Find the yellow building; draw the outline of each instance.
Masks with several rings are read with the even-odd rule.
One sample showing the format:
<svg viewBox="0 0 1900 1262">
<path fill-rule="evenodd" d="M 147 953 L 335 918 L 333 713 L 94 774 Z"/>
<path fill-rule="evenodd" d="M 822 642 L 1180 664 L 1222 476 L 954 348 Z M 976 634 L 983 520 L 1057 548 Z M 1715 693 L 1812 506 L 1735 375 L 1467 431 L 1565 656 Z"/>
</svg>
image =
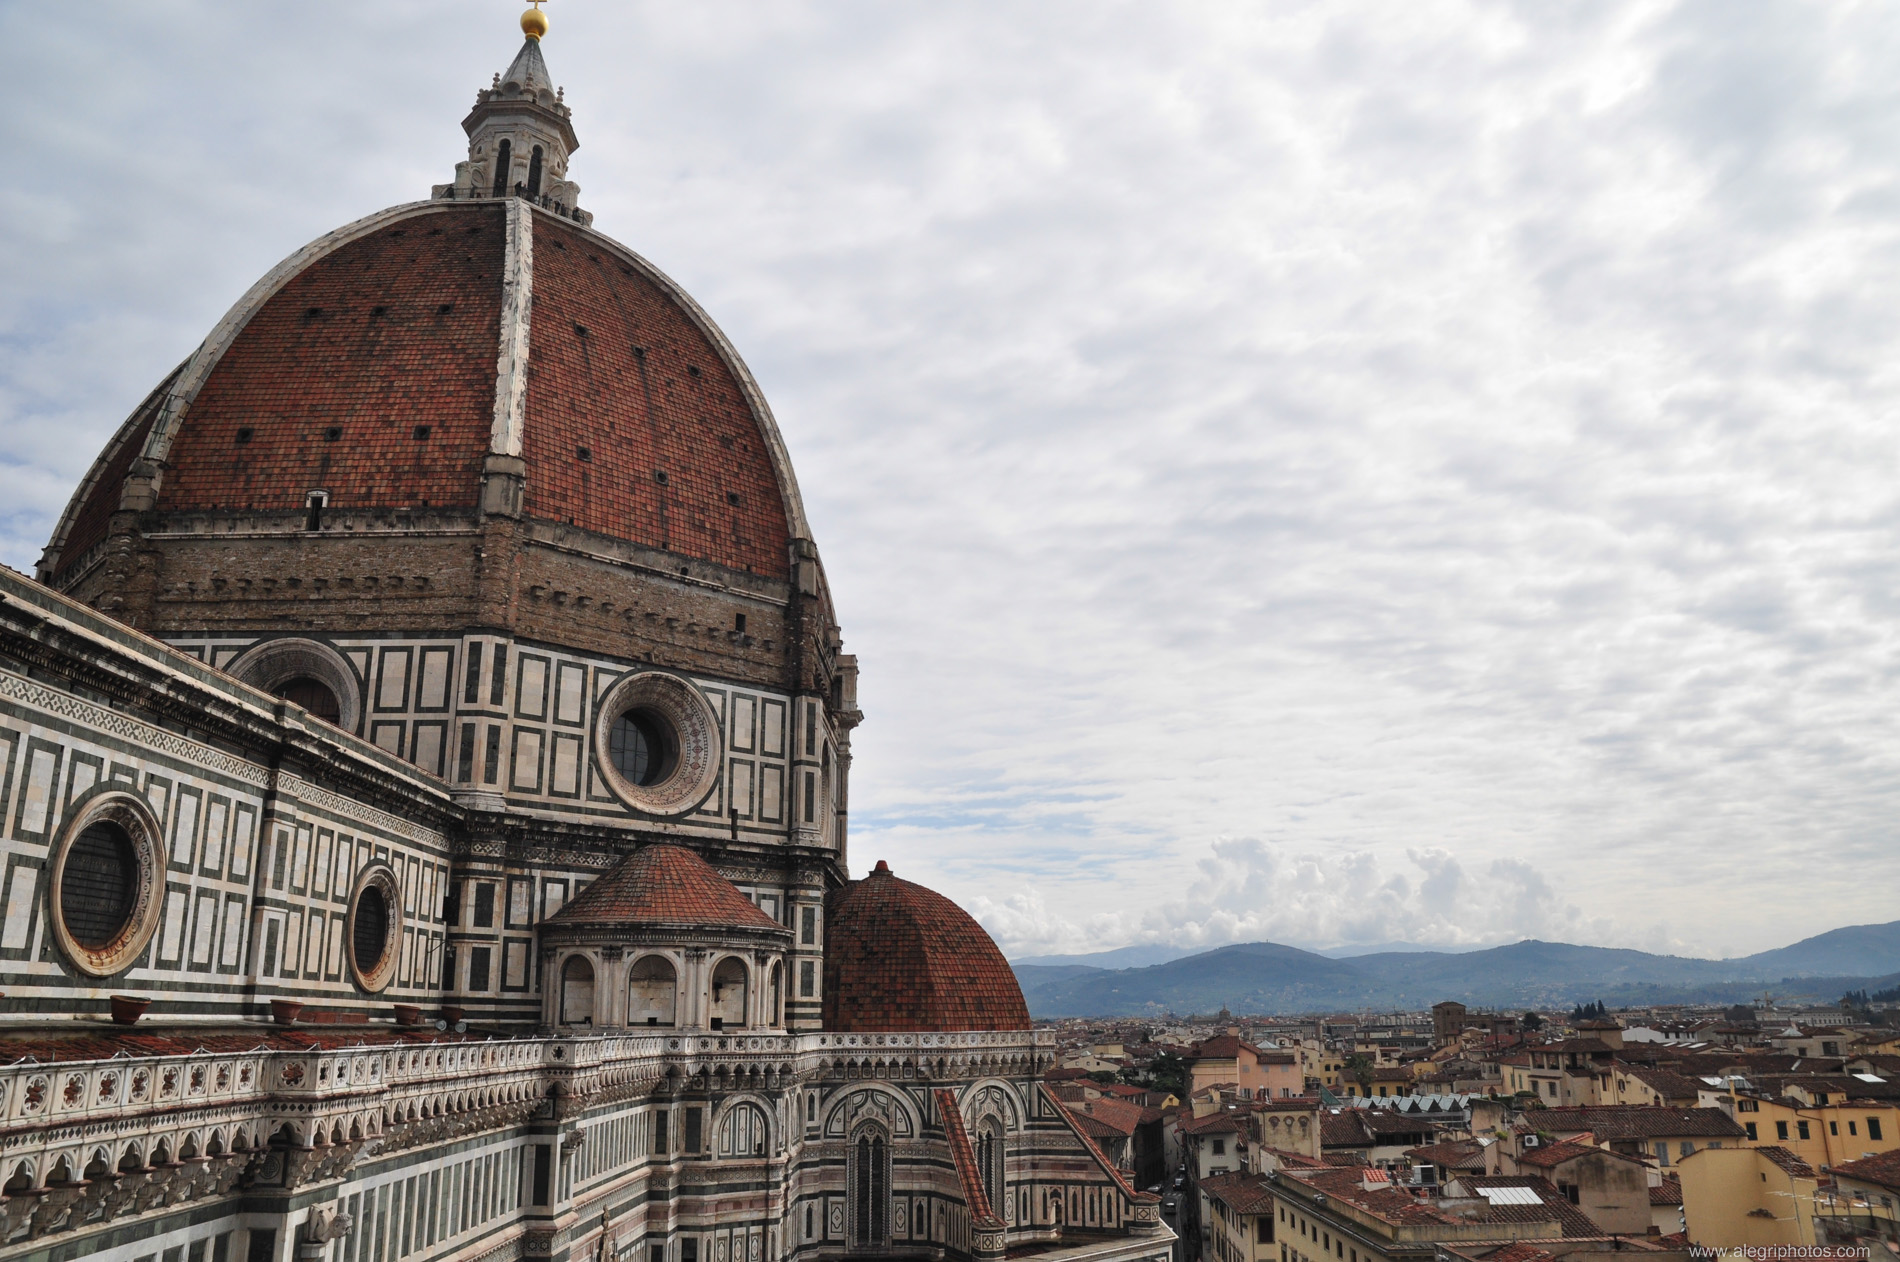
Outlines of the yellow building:
<svg viewBox="0 0 1900 1262">
<path fill-rule="evenodd" d="M 1817 1179 L 1814 1169 L 1788 1149 L 1774 1146 L 1702 1148 L 1677 1162 L 1688 1239 L 1695 1245 L 1712 1248 L 1813 1245 L 1816 1241 L 1814 1220 Z"/>
<path fill-rule="evenodd" d="M 1752 1143 L 1785 1147 L 1813 1167 L 1820 1168 L 1900 1149 L 1900 1108 L 1890 1101 L 1855 1100 L 1808 1084 L 1784 1083 L 1782 1096 L 1738 1093 L 1720 1098 L 1720 1107 L 1742 1125 Z"/>
</svg>

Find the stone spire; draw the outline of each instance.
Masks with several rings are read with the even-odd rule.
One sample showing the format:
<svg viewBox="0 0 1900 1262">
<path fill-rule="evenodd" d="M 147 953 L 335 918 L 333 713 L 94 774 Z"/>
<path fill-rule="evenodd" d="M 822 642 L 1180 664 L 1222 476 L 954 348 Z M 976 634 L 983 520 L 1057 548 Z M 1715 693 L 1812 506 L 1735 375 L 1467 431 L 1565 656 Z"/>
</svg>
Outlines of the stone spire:
<svg viewBox="0 0 1900 1262">
<path fill-rule="evenodd" d="M 457 163 L 454 183 L 434 186 L 433 196 L 439 199 L 522 198 L 586 225 L 594 216 L 578 208 L 579 187 L 566 179 L 568 158 L 579 146 L 561 90 L 554 88 L 540 45 L 548 27 L 546 16 L 536 7 L 523 14 L 524 45 L 504 74 L 496 75 L 491 86 L 478 92 L 474 108 L 462 124 L 469 138 L 469 158 Z"/>
</svg>

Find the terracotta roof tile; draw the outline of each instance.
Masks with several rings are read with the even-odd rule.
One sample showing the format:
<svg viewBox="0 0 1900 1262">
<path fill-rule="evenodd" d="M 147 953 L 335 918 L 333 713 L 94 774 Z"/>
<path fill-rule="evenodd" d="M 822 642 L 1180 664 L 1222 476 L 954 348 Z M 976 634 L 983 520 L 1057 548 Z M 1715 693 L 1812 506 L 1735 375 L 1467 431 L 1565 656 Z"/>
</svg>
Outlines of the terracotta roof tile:
<svg viewBox="0 0 1900 1262">
<path fill-rule="evenodd" d="M 693 851 L 678 846 L 659 844 L 642 847 L 585 888 L 547 921 L 549 925 L 593 924 L 707 926 L 775 931 L 790 935 L 790 931 L 759 909 Z"/>
<path fill-rule="evenodd" d="M 1015 975 L 992 940 L 975 920 L 943 895 L 895 877 L 881 860 L 873 873 L 835 893 L 827 904 L 823 1025 L 828 1030 L 848 1032 L 1028 1030 L 1032 1024 Z"/>
<path fill-rule="evenodd" d="M 1873 1183 L 1900 1190 L 1900 1148 L 1886 1153 L 1834 1165 L 1831 1169 L 1836 1176 Z"/>
<path fill-rule="evenodd" d="M 1683 1107 L 1630 1105 L 1626 1106 L 1590 1106 L 1550 1108 L 1535 1113 L 1538 1128 L 1566 1134 L 1587 1130 L 1606 1142 L 1634 1139 L 1686 1137 L 1738 1138 L 1746 1135 L 1744 1129 L 1720 1109 Z"/>
</svg>

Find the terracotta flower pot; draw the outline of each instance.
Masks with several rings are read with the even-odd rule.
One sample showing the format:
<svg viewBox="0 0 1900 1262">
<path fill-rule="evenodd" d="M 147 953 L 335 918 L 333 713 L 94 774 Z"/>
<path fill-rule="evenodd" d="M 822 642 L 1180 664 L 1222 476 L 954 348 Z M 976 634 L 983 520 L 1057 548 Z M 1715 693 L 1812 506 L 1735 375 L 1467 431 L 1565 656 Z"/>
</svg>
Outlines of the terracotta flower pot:
<svg viewBox="0 0 1900 1262">
<path fill-rule="evenodd" d="M 270 1004 L 273 1019 L 277 1024 L 288 1025 L 294 1024 L 305 1005 L 299 1001 L 281 1000 L 272 1000 Z"/>
<path fill-rule="evenodd" d="M 459 1006 L 444 1005 L 440 1010 L 442 1019 L 451 1027 L 465 1019 L 465 1009 Z"/>
<path fill-rule="evenodd" d="M 127 1025 L 135 1024 L 149 1007 L 152 1001 L 148 998 L 120 995 L 114 995 L 109 998 L 112 1019 L 116 1024 Z"/>
<path fill-rule="evenodd" d="M 403 1026 L 414 1026 L 421 1023 L 422 1011 L 419 1006 L 403 1004 L 396 1004 L 394 1008 L 394 1013 L 397 1024 Z"/>
</svg>

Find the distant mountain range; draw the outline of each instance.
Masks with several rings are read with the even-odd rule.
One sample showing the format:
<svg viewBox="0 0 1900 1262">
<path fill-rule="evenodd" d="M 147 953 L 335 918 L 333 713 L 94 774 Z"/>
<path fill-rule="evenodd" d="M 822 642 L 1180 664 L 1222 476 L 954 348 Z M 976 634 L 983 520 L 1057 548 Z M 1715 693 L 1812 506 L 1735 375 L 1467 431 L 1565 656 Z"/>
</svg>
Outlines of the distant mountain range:
<svg viewBox="0 0 1900 1262">
<path fill-rule="evenodd" d="M 1464 952 L 1422 950 L 1396 943 L 1389 949 L 1342 959 L 1269 942 L 1240 944 L 1130 967 L 1145 952 L 1167 954 L 1171 948 L 1137 947 L 1091 956 L 1036 956 L 1013 965 L 1033 1015 L 1040 1017 L 1210 1013 L 1225 1007 L 1236 1013 L 1271 1014 L 1370 1009 L 1421 1009 L 1446 998 L 1488 1007 L 1558 1007 L 1596 999 L 1612 1004 L 1686 1002 L 1735 1003 L 1769 992 L 1833 1001 L 1850 988 L 1882 989 L 1900 982 L 1900 920 L 1888 924 L 1844 927 L 1755 955 L 1720 961 L 1528 940 L 1507 946 Z"/>
</svg>

